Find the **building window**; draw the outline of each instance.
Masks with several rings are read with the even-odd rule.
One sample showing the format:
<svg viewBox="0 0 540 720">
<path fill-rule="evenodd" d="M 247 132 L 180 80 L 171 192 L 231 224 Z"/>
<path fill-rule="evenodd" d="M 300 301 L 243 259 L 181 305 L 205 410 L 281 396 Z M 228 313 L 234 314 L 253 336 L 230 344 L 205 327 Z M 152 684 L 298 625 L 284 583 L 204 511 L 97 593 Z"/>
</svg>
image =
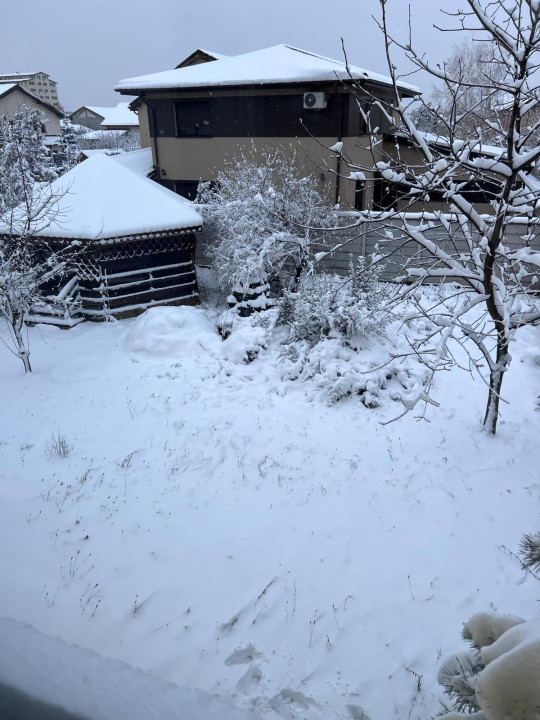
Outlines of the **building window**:
<svg viewBox="0 0 540 720">
<path fill-rule="evenodd" d="M 199 183 L 198 181 L 178 181 L 174 183 L 174 188 L 176 193 L 189 200 L 194 200 L 197 194 L 197 190 Z"/>
<path fill-rule="evenodd" d="M 210 102 L 206 100 L 188 100 L 175 102 L 176 125 L 177 137 L 204 137 L 208 138 L 212 137 L 210 118 Z"/>
<path fill-rule="evenodd" d="M 362 211 L 364 208 L 364 197 L 365 183 L 362 181 L 355 181 L 355 187 L 354 208 L 359 211 Z"/>
</svg>

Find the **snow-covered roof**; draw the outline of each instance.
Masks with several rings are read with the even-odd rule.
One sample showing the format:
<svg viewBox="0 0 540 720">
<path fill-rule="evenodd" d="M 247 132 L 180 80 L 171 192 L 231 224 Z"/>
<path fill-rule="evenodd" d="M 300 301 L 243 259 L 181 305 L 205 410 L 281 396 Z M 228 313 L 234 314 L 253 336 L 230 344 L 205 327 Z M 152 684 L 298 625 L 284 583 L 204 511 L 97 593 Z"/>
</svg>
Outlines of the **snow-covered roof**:
<svg viewBox="0 0 540 720">
<path fill-rule="evenodd" d="M 347 69 L 345 62 L 331 59 L 287 45 L 281 44 L 261 50 L 208 62 L 153 74 L 121 80 L 115 89 L 120 92 L 156 89 L 256 85 L 347 81 L 351 79 L 390 85 L 390 78 L 352 65 Z M 400 82 L 400 87 L 418 93 L 419 88 Z"/>
<path fill-rule="evenodd" d="M 471 148 L 472 152 L 494 157 L 503 158 L 506 154 L 506 149 L 501 147 L 480 143 L 478 143 Z M 435 133 L 420 131 L 416 132 L 423 137 L 429 145 L 437 145 L 441 147 L 450 147 L 450 141 L 448 137 L 442 136 Z M 458 139 L 453 141 L 452 147 L 455 151 L 459 151 L 468 141 Z"/>
<path fill-rule="evenodd" d="M 29 79 L 37 74 L 41 74 L 45 75 L 49 78 L 49 75 L 43 71 L 37 71 L 33 72 L 28 72 L 20 73 L 22 72 L 6 73 L 0 73 L 0 79 L 5 78 L 10 78 L 16 76 L 18 80 L 22 80 Z"/>
<path fill-rule="evenodd" d="M 203 48 L 198 48 L 199 51 L 208 55 L 215 58 L 217 60 L 223 59 L 229 57 L 231 57 L 230 56 L 220 53 L 215 53 L 217 52 L 207 50 Z"/>
<path fill-rule="evenodd" d="M 111 156 L 115 161 L 134 172 L 146 177 L 151 174 L 154 169 L 152 153 L 151 148 L 143 148 L 138 150 L 112 155 Z"/>
<path fill-rule="evenodd" d="M 14 79 L 18 81 L 25 81 L 30 79 L 35 73 L 5 73 L 0 75 L 0 82 L 7 80 L 8 82 Z"/>
<path fill-rule="evenodd" d="M 112 156 L 119 154 L 120 151 L 118 150 L 103 148 L 95 148 L 91 149 L 85 149 L 80 151 L 79 157 L 83 156 L 87 158 L 91 157 L 92 155 L 101 154 Z"/>
<path fill-rule="evenodd" d="M 136 113 L 129 109 L 129 103 L 127 102 L 117 103 L 117 106 L 108 110 L 101 124 L 102 127 L 109 129 L 131 127 L 138 127 L 139 123 L 139 119 Z"/>
<path fill-rule="evenodd" d="M 43 137 L 43 141 L 44 145 L 49 146 L 60 145 L 61 143 L 61 137 L 58 135 L 46 135 Z"/>
<path fill-rule="evenodd" d="M 127 167 L 115 159 L 104 154 L 95 154 L 56 180 L 49 186 L 52 194 L 59 198 L 51 205 L 51 211 L 55 216 L 50 225 L 36 233 L 42 237 L 93 240 L 97 241 L 158 232 L 181 230 L 202 226 L 202 220 L 191 202 Z M 9 228 L 0 226 L 0 231 L 9 232 Z"/>
<path fill-rule="evenodd" d="M 217 53 L 200 48 L 198 48 L 176 65 L 176 69 L 182 68 L 203 62 L 213 61 L 226 58 L 227 56 L 223 54 Z"/>
<path fill-rule="evenodd" d="M 11 83 L 7 84 L 0 84 L 0 97 L 1 97 L 9 92 L 14 89 L 17 85 L 17 83 Z"/>
<path fill-rule="evenodd" d="M 81 136 L 86 140 L 93 140 L 95 139 L 100 140 L 106 137 L 119 137 L 125 134 L 127 132 L 124 130 L 113 130 L 99 129 L 97 130 L 90 130 Z"/>
</svg>

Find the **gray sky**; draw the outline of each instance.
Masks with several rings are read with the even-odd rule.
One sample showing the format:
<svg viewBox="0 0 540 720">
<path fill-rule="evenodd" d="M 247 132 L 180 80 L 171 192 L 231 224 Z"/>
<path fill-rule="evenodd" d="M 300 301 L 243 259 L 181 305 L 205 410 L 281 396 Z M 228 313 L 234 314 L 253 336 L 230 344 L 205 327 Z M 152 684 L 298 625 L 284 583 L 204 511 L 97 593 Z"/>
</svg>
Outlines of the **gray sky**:
<svg viewBox="0 0 540 720">
<path fill-rule="evenodd" d="M 45 5 L 37 0 L 4 3 L 2 14 L 3 36 L 0 45 L 0 73 L 34 71 L 47 72 L 58 84 L 60 99 L 66 110 L 73 110 L 84 104 L 108 106 L 125 99 L 112 90 L 119 79 L 170 69 L 198 47 L 226 54 L 239 54 L 281 43 L 287 43 L 334 58 L 342 58 L 340 37 L 343 36 L 350 62 L 370 70 L 386 73 L 383 42 L 371 15 L 379 15 L 378 0 L 308 0 L 206 0 L 199 2 L 180 0 L 151 0 L 141 3 L 125 0 L 91 0 L 85 4 L 71 0 L 51 0 Z M 449 12 L 466 5 L 465 0 L 411 0 L 415 46 L 437 61 L 444 60 L 460 37 L 453 33 L 440 33 L 432 27 L 434 22 L 448 26 L 452 20 L 443 16 L 437 7 L 441 4 Z M 389 0 L 388 6 L 395 35 L 404 39 L 407 34 L 407 1 Z M 409 80 L 429 93 L 432 84 L 429 79 L 418 77 Z"/>
</svg>

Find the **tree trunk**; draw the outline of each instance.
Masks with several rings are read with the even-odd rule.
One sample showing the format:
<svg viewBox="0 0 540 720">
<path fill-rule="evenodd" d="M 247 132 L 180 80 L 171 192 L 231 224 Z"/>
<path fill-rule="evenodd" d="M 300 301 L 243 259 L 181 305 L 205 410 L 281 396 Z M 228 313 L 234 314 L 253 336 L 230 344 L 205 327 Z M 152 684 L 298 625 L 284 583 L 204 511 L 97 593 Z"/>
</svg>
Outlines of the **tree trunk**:
<svg viewBox="0 0 540 720">
<path fill-rule="evenodd" d="M 509 345 L 509 341 L 504 330 L 499 330 L 497 338 L 497 352 L 495 368 L 490 372 L 490 376 L 488 400 L 483 425 L 486 431 L 490 434 L 495 435 L 496 431 L 499 414 L 500 395 L 503 379 L 511 358 L 508 351 Z"/>
<path fill-rule="evenodd" d="M 31 372 L 32 370 L 29 358 L 30 352 L 26 346 L 24 340 L 21 330 L 22 324 L 17 323 L 13 323 L 13 329 L 17 347 L 17 354 L 23 363 L 24 368 L 26 372 Z"/>
</svg>

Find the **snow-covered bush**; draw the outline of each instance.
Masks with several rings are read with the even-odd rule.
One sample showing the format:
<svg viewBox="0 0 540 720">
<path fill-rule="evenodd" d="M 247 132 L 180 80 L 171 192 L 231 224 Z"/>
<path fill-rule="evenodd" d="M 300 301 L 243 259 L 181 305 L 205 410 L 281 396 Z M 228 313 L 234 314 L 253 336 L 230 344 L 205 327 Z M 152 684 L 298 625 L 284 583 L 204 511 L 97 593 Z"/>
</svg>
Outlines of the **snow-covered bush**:
<svg viewBox="0 0 540 720">
<path fill-rule="evenodd" d="M 455 708 L 441 716 L 446 720 L 456 720 L 474 715 L 477 720 L 537 720 L 540 716 L 540 620 L 525 621 L 520 618 L 489 613 L 477 613 L 464 626 L 463 637 L 471 641 L 474 651 L 466 655 L 452 656 L 443 663 L 438 678 Z"/>
<path fill-rule="evenodd" d="M 296 293 L 286 292 L 279 304 L 279 322 L 283 329 L 282 375 L 284 379 L 309 382 L 312 389 L 331 403 L 355 394 L 368 408 L 379 407 L 383 394 L 393 399 L 401 399 L 409 394 L 421 391 L 427 379 L 426 369 L 406 354 L 395 356 L 399 342 L 401 322 L 396 307 L 390 314 L 387 304 L 390 287 L 378 282 L 376 268 L 367 266 L 361 260 L 350 278 L 321 275 L 309 275 L 300 285 Z"/>
<path fill-rule="evenodd" d="M 247 295 L 253 287 L 277 281 L 284 287 L 296 289 L 301 277 L 314 260 L 315 250 L 319 249 L 317 229 L 337 226 L 337 213 L 319 189 L 317 178 L 310 174 L 298 175 L 298 163 L 294 150 L 277 149 L 257 154 L 244 154 L 232 160 L 218 176 L 217 183 L 201 183 L 196 201 L 201 206 L 207 231 L 213 240 L 210 250 L 219 281 L 223 287 L 240 295 Z"/>
<path fill-rule="evenodd" d="M 289 341 L 305 340 L 313 344 L 326 337 L 335 337 L 352 344 L 360 337 L 381 334 L 390 318 L 385 304 L 388 294 L 388 287 L 378 281 L 378 271 L 376 267 L 368 265 L 363 257 L 359 259 L 355 267 L 351 262 L 349 278 L 311 274 L 304 279 L 295 292 L 286 291 L 279 304 L 281 323 L 289 326 Z"/>
</svg>

